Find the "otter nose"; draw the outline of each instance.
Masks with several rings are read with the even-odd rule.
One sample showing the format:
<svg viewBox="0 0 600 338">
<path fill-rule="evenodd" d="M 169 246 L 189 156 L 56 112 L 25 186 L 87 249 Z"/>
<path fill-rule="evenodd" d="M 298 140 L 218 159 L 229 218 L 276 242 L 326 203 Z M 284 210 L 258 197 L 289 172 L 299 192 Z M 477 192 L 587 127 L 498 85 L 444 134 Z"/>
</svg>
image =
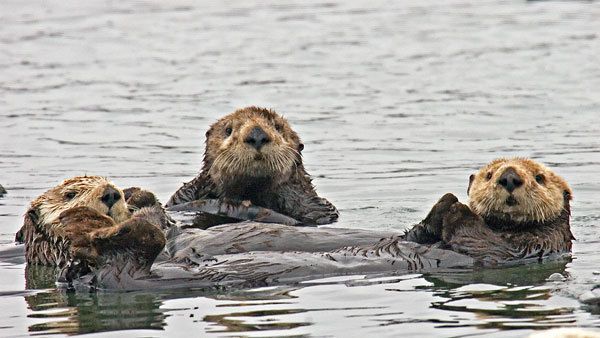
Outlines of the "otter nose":
<svg viewBox="0 0 600 338">
<path fill-rule="evenodd" d="M 264 130 L 259 127 L 254 127 L 250 133 L 248 135 L 245 140 L 245 142 L 253 147 L 258 150 L 259 150 L 263 147 L 262 146 L 270 142 L 270 138 L 269 137 L 264 131 Z"/>
<path fill-rule="evenodd" d="M 512 193 L 515 189 L 519 187 L 523 184 L 523 180 L 522 179 L 513 168 L 508 168 L 500 177 L 498 181 L 498 185 L 499 184 L 503 187 L 510 193 Z"/>
<path fill-rule="evenodd" d="M 117 190 L 110 186 L 105 189 L 103 194 L 101 198 L 101 201 L 109 208 L 110 208 L 121 198 L 121 194 Z"/>
</svg>

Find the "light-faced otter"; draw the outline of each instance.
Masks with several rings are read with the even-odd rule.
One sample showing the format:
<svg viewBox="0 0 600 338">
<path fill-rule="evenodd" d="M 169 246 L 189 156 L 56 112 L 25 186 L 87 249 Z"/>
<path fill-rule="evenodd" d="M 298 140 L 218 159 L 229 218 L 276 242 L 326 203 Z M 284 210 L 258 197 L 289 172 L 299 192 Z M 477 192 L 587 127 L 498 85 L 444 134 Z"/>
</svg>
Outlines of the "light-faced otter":
<svg viewBox="0 0 600 338">
<path fill-rule="evenodd" d="M 432 243 L 441 241 L 449 248 L 476 258 L 481 264 L 490 265 L 534 258 L 541 260 L 546 257 L 571 252 L 573 236 L 570 230 L 570 203 L 572 192 L 566 181 L 544 166 L 532 160 L 523 158 L 502 159 L 492 161 L 470 177 L 468 190 L 469 206 L 460 203 L 454 195 L 447 194 L 441 198 L 424 221 L 410 230 L 406 235 L 406 239 L 420 243 Z"/>
<path fill-rule="evenodd" d="M 210 127 L 206 134 L 206 147 L 201 171 L 196 178 L 185 184 L 171 197 L 165 206 L 170 207 L 197 200 L 205 200 L 216 199 L 228 201 L 249 201 L 255 205 L 266 208 L 290 217 L 305 225 L 325 224 L 335 222 L 339 215 L 337 209 L 327 200 L 318 196 L 303 165 L 301 153 L 304 147 L 296 133 L 285 119 L 272 110 L 255 107 L 247 107 L 236 111 L 220 119 Z"/>
<path fill-rule="evenodd" d="M 154 205 L 157 201 L 148 199 L 145 191 L 129 189 L 127 194 L 105 178 L 98 176 L 78 176 L 64 181 L 57 186 L 47 191 L 32 201 L 29 208 L 24 217 L 24 224 L 16 235 L 16 241 L 25 244 L 25 256 L 27 263 L 54 266 L 62 266 L 71 259 L 74 246 L 71 239 L 80 237 L 84 235 L 94 236 L 93 229 L 105 227 L 107 221 L 118 223 L 128 220 L 131 216 L 131 211 L 137 210 L 141 207 Z M 85 207 L 88 211 L 80 215 L 79 220 L 89 217 L 89 225 L 78 228 L 67 229 L 63 227 L 63 214 L 67 211 Z"/>
</svg>

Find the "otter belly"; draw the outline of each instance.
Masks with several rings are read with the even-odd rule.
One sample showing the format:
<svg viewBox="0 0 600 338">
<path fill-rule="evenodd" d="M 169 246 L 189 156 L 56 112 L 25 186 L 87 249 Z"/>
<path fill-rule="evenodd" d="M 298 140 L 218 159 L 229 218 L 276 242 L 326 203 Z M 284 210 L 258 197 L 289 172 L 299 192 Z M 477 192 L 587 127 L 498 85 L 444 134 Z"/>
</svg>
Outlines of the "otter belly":
<svg viewBox="0 0 600 338">
<path fill-rule="evenodd" d="M 397 237 L 382 240 L 374 245 L 347 247 L 327 252 L 273 251 L 255 251 L 233 254 L 224 254 L 207 257 L 204 261 L 184 262 L 165 261 L 155 263 L 149 273 L 131 267 L 131 260 L 121 256 L 95 270 L 91 273 L 72 281 L 73 285 L 98 288 L 131 290 L 138 289 L 151 289 L 230 287 L 248 287 L 294 283 L 317 278 L 346 275 L 386 273 L 401 274 L 432 271 L 442 269 L 474 266 L 473 258 L 455 252 L 403 241 Z"/>
</svg>

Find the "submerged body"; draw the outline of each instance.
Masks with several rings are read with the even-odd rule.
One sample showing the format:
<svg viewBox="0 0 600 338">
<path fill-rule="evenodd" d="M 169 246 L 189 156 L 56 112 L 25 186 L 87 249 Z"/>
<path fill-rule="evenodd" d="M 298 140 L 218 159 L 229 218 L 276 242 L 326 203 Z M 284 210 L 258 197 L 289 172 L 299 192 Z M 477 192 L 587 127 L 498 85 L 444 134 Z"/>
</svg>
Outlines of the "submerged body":
<svg viewBox="0 0 600 338">
<path fill-rule="evenodd" d="M 72 287 L 134 290 L 139 289 L 203 288 L 222 287 L 251 287 L 294 283 L 316 278 L 346 275 L 390 273 L 403 274 L 415 272 L 426 272 L 442 269 L 474 266 L 474 261 L 471 257 L 451 251 L 404 241 L 400 236 L 378 239 L 375 244 L 345 247 L 325 252 L 289 251 L 253 251 L 230 254 L 207 255 L 194 253 L 191 249 L 187 255 L 178 255 L 177 259 L 157 260 L 148 271 L 129 257 L 114 255 L 109 258 L 98 268 L 89 273 L 74 279 L 64 281 Z M 245 225 L 259 230 L 264 224 L 252 223 Z M 355 232 L 349 236 L 356 242 Z M 270 224 L 271 227 L 289 227 Z"/>
</svg>

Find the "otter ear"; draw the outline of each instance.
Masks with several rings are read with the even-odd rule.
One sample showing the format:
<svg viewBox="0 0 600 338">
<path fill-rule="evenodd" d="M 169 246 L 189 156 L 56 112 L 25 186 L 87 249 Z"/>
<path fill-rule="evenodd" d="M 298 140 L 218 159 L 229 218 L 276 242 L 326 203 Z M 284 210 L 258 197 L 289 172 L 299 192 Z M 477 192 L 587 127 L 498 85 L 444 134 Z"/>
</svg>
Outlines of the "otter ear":
<svg viewBox="0 0 600 338">
<path fill-rule="evenodd" d="M 35 228 L 39 220 L 39 213 L 37 208 L 31 207 L 24 216 L 24 221 L 23 225 L 20 230 L 16 233 L 15 238 L 16 243 L 24 243 L 26 239 L 27 232 L 33 231 Z"/>
<path fill-rule="evenodd" d="M 27 212 L 25 216 L 27 220 L 27 218 L 29 218 L 33 225 L 37 224 L 39 220 L 39 212 L 37 208 L 31 207 Z"/>
<path fill-rule="evenodd" d="M 475 175 L 473 174 L 471 174 L 469 178 L 469 182 L 467 190 L 467 195 L 469 195 L 470 191 L 470 189 L 475 178 Z"/>
<path fill-rule="evenodd" d="M 304 144 L 302 143 L 301 142 L 298 146 L 298 152 L 301 153 L 304 149 Z"/>
</svg>

